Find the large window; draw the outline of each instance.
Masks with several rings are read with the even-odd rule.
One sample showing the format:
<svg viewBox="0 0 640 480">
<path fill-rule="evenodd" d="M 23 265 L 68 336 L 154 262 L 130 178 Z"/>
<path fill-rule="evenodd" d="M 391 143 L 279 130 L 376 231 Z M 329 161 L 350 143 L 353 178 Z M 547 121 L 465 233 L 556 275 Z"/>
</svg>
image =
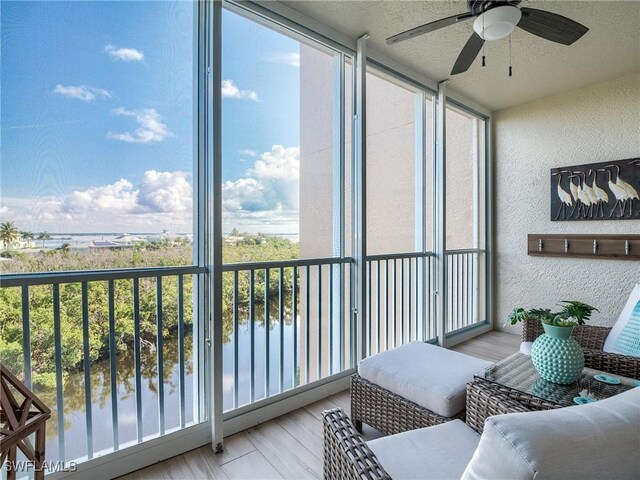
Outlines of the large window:
<svg viewBox="0 0 640 480">
<path fill-rule="evenodd" d="M 193 305 L 193 269 L 194 167 L 197 138 L 195 124 L 195 3 L 182 1 L 118 2 L 2 2 L 2 100 L 2 159 L 0 181 L 0 271 L 4 275 L 0 292 L 0 354 L 3 364 L 19 376 L 53 411 L 47 426 L 46 459 L 51 462 L 89 459 L 199 421 L 198 366 L 194 355 L 199 340 Z M 32 283 L 34 272 L 46 272 L 51 283 Z M 145 276 L 131 273 L 138 267 L 159 267 Z M 98 278 L 96 270 L 119 270 Z M 170 267 L 183 266 L 179 274 Z"/>
<path fill-rule="evenodd" d="M 433 211 L 443 193 L 436 184 L 434 96 L 429 88 L 372 61 L 366 69 L 366 118 L 358 118 L 357 84 L 361 78 L 349 48 L 296 26 L 258 2 L 149 1 L 141 2 L 2 2 L 0 221 L 0 358 L 53 409 L 47 428 L 47 461 L 88 461 L 108 453 L 145 462 L 143 442 L 193 426 L 180 434 L 153 441 L 164 455 L 202 440 L 212 431 L 215 444 L 221 439 L 220 422 L 232 422 L 235 428 L 255 421 L 256 410 L 298 394 L 313 395 L 356 370 L 359 333 L 364 333 L 364 356 L 414 341 L 435 341 L 440 332 L 440 298 L 447 296 L 446 334 L 486 321 L 485 121 L 457 107 L 447 106 L 445 226 Z M 443 265 L 432 243 L 445 228 L 448 240 Z M 366 155 L 360 158 L 358 132 L 366 125 Z M 361 206 L 361 181 L 366 186 L 366 212 L 353 211 Z M 436 291 L 442 279 L 447 292 Z"/>
<path fill-rule="evenodd" d="M 350 351 L 345 347 L 348 330 L 348 265 L 339 262 L 345 251 L 345 197 L 349 186 L 343 116 L 350 118 L 344 91 L 352 87 L 343 80 L 350 60 L 339 52 L 274 25 L 256 19 L 245 11 L 237 9 L 223 11 L 222 96 L 223 100 L 222 147 L 223 186 L 222 191 L 224 286 L 224 409 L 229 410 L 282 392 L 341 371 L 350 363 Z M 331 262 L 317 260 L 335 258 Z"/>
<path fill-rule="evenodd" d="M 369 69 L 367 73 L 367 166 L 367 199 L 368 311 L 368 351 L 374 353 L 417 339 L 432 339 L 435 331 L 435 319 L 430 308 L 432 265 L 429 251 L 432 243 L 432 222 L 433 116 L 431 96 L 422 91 L 379 70 Z"/>
<path fill-rule="evenodd" d="M 450 332 L 486 321 L 486 267 L 487 257 L 485 245 L 486 232 L 485 226 L 485 123 L 483 119 L 452 106 L 447 106 L 446 117 L 446 238 L 448 276 L 446 280 L 448 291 L 448 303 L 446 323 L 446 330 Z"/>
</svg>

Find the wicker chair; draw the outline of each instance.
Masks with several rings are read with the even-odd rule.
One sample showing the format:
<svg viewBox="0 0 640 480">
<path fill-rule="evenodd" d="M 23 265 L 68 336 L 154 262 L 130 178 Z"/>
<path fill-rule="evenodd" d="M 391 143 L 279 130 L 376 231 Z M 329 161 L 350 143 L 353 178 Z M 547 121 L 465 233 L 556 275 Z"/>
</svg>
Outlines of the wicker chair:
<svg viewBox="0 0 640 480">
<path fill-rule="evenodd" d="M 640 358 L 612 353 L 604 352 L 603 348 L 605 341 L 612 328 L 607 327 L 588 325 L 580 325 L 573 328 L 572 336 L 583 348 L 585 359 L 585 366 L 594 369 L 611 373 L 629 378 L 640 379 Z M 544 332 L 541 322 L 535 319 L 527 319 L 523 321 L 522 338 L 522 342 L 532 342 L 540 335 Z"/>
<path fill-rule="evenodd" d="M 391 478 L 359 433 L 349 418 L 339 407 L 323 412 L 324 452 L 324 478 L 330 480 L 365 479 L 370 480 Z M 475 390 L 473 397 L 478 400 L 467 405 L 468 417 L 473 421 L 466 423 L 480 433 L 487 417 L 494 415 L 530 411 L 526 407 L 483 382 L 472 382 L 467 385 L 467 392 L 471 389 Z"/>
</svg>

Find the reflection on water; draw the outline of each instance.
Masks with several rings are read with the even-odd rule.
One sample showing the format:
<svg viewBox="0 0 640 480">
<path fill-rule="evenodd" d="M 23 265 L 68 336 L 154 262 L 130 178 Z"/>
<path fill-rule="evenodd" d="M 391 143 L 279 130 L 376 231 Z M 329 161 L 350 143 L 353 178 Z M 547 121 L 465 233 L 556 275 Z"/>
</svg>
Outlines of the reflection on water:
<svg viewBox="0 0 640 480">
<path fill-rule="evenodd" d="M 87 438 L 84 378 L 84 372 L 74 372 L 65 377 L 63 393 L 64 399 L 64 457 L 66 461 L 87 457 Z M 94 456 L 113 451 L 113 434 L 109 359 L 91 365 L 91 401 Z M 133 352 L 129 350 L 117 355 L 116 372 L 119 441 L 121 448 L 125 443 L 137 441 L 135 368 Z M 293 370 L 293 327 L 289 317 L 280 325 L 277 319 L 271 318 L 269 332 L 269 395 L 280 392 L 280 339 L 283 338 L 282 377 L 283 390 L 291 388 L 297 375 Z M 142 429 L 145 438 L 159 434 L 157 354 L 156 350 L 143 350 L 141 354 L 142 402 Z M 164 341 L 163 357 L 164 367 L 165 431 L 176 428 L 180 425 L 178 339 L 175 333 Z M 251 335 L 250 322 L 243 318 L 238 329 L 238 389 L 237 407 L 250 402 L 251 368 Z M 266 373 L 267 335 L 262 308 L 256 306 L 254 328 L 254 399 L 258 400 L 266 396 Z M 198 421 L 197 406 L 193 404 L 197 395 L 197 375 L 194 371 L 192 333 L 185 332 L 185 420 L 187 424 Z M 225 343 L 223 347 L 223 379 L 224 411 L 234 408 L 234 336 L 232 322 L 225 319 Z M 41 386 L 34 388 L 35 392 L 52 409 L 52 416 L 47 425 L 46 458 L 52 461 L 60 459 L 56 397 L 55 388 L 46 389 Z"/>
<path fill-rule="evenodd" d="M 64 404 L 64 456 L 67 461 L 80 458 L 87 455 L 87 441 L 84 372 L 74 372 L 65 377 L 63 390 Z M 109 360 L 105 360 L 91 365 L 91 403 L 93 434 L 93 448 L 96 454 L 102 450 L 113 450 L 113 438 L 110 375 Z M 136 425 L 135 366 L 133 352 L 127 351 L 116 355 L 116 376 L 119 441 L 120 445 L 137 440 Z M 143 436 L 156 435 L 159 431 L 157 355 L 155 351 L 145 350 L 141 352 L 142 402 Z M 163 359 L 164 367 L 165 429 L 169 430 L 179 426 L 179 378 L 177 334 L 164 340 Z M 35 393 L 52 409 L 52 416 L 47 425 L 47 436 L 46 455 L 48 460 L 54 461 L 60 458 L 58 435 L 58 424 L 55 388 L 47 389 L 35 387 Z M 189 332 L 185 337 L 185 423 L 193 422 L 193 399 L 194 387 L 192 338 Z"/>
</svg>

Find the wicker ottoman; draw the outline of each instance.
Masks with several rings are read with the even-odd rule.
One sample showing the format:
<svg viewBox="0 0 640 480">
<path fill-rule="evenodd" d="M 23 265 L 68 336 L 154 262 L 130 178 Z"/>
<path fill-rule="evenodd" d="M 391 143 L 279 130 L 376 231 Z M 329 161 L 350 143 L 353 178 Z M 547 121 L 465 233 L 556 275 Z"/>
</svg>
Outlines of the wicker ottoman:
<svg viewBox="0 0 640 480">
<path fill-rule="evenodd" d="M 360 362 L 357 374 L 351 378 L 351 416 L 355 427 L 361 432 L 363 422 L 379 430 L 387 435 L 443 423 L 456 418 L 465 419 L 466 384 L 472 380 L 475 373 L 488 367 L 492 363 L 423 342 L 413 342 L 405 345 L 367 358 Z"/>
</svg>

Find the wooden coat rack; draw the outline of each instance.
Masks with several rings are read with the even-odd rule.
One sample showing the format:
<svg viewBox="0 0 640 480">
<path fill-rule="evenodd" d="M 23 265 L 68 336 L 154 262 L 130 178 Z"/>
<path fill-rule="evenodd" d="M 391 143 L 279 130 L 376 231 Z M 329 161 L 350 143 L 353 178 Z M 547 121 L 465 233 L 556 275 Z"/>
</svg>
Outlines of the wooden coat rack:
<svg viewBox="0 0 640 480">
<path fill-rule="evenodd" d="M 599 235 L 577 234 L 528 234 L 528 255 L 535 256 L 570 257 L 587 258 L 600 258 L 630 260 L 640 260 L 640 235 Z"/>
</svg>

